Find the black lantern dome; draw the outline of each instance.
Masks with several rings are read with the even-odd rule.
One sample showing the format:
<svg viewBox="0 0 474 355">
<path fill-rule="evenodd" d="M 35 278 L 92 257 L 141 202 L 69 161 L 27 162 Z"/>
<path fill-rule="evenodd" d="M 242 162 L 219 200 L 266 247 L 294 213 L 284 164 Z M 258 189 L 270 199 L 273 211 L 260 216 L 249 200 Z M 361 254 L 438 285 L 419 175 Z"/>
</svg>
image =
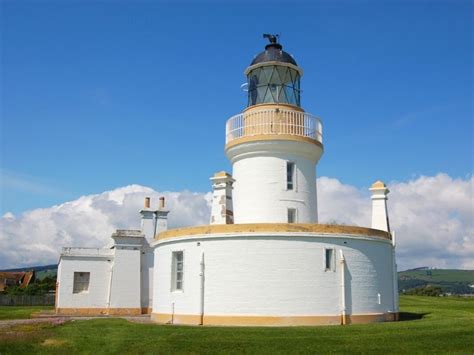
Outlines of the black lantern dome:
<svg viewBox="0 0 474 355">
<path fill-rule="evenodd" d="M 263 104 L 279 103 L 292 105 L 300 107 L 300 84 L 301 70 L 292 56 L 286 52 L 282 50 L 282 46 L 278 41 L 278 35 L 263 34 L 264 38 L 268 38 L 270 43 L 265 46 L 265 50 L 259 54 L 254 58 L 246 72 L 248 84 L 248 106 Z"/>
<path fill-rule="evenodd" d="M 254 65 L 259 63 L 266 62 L 274 61 L 286 63 L 290 63 L 297 66 L 295 59 L 288 53 L 282 50 L 283 46 L 279 43 L 277 41 L 278 36 L 270 35 L 270 43 L 265 46 L 265 50 L 257 55 L 252 61 L 250 65 Z"/>
</svg>

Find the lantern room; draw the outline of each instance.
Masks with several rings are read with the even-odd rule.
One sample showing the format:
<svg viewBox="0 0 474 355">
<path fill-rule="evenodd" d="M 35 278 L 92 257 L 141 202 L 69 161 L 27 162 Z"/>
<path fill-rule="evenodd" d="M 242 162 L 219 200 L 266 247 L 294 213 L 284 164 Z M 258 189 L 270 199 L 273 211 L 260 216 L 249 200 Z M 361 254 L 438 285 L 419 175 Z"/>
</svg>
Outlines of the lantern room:
<svg viewBox="0 0 474 355">
<path fill-rule="evenodd" d="M 302 75 L 302 70 L 298 67 L 296 62 L 292 56 L 286 52 L 282 50 L 282 46 L 278 41 L 278 35 L 271 35 L 265 34 L 264 37 L 269 39 L 270 43 L 266 45 L 265 50 L 256 56 L 245 72 L 247 77 L 248 91 L 248 107 L 260 104 L 287 104 L 300 107 L 300 79 Z"/>
</svg>

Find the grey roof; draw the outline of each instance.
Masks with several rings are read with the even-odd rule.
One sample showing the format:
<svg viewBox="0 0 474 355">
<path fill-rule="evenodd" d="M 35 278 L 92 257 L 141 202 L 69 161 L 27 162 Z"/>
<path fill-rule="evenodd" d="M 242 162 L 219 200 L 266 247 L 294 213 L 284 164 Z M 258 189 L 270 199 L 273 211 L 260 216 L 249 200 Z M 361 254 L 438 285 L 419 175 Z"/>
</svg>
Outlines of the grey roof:
<svg viewBox="0 0 474 355">
<path fill-rule="evenodd" d="M 112 237 L 144 237 L 144 236 L 140 230 L 125 230 L 117 229 L 112 235 Z"/>
<path fill-rule="evenodd" d="M 275 61 L 279 62 L 290 63 L 297 66 L 297 64 L 293 57 L 288 53 L 282 50 L 281 44 L 277 43 L 271 43 L 266 45 L 265 50 L 257 55 L 250 64 L 251 66 L 259 63 L 266 62 Z"/>
</svg>

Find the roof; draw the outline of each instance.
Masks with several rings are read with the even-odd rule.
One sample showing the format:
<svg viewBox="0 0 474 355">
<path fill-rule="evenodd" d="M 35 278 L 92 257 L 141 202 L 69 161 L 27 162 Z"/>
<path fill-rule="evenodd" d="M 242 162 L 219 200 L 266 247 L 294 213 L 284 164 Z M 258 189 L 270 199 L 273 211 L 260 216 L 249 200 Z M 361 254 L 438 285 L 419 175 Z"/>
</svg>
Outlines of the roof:
<svg viewBox="0 0 474 355">
<path fill-rule="evenodd" d="M 386 188 L 386 187 L 385 183 L 379 180 L 378 180 L 372 184 L 371 188 L 375 189 L 376 188 Z"/>
<path fill-rule="evenodd" d="M 144 237 L 143 233 L 139 230 L 126 230 L 118 229 L 112 234 L 112 238 L 117 237 L 137 237 L 139 238 Z"/>
<path fill-rule="evenodd" d="M 216 172 L 213 177 L 218 178 L 223 177 L 221 178 L 227 177 L 231 177 L 231 174 L 228 173 L 224 171 L 219 171 L 221 172 Z"/>
<path fill-rule="evenodd" d="M 278 62 L 289 63 L 297 66 L 295 59 L 288 53 L 282 50 L 282 45 L 278 43 L 271 43 L 266 45 L 265 50 L 257 55 L 251 62 L 250 66 L 260 63 L 267 62 L 274 62 L 274 61 Z"/>
<path fill-rule="evenodd" d="M 7 286 L 13 286 L 11 285 L 19 286 L 23 288 L 29 285 L 34 275 L 34 271 L 27 271 L 23 272 L 0 272 L 0 291 L 4 291 Z"/>
</svg>

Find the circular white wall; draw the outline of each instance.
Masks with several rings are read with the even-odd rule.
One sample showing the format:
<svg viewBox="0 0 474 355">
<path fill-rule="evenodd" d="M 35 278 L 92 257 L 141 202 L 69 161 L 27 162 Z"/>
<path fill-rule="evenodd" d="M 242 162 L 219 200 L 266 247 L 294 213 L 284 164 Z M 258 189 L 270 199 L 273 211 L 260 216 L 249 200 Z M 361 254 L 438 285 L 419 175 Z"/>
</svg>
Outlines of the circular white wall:
<svg viewBox="0 0 474 355">
<path fill-rule="evenodd" d="M 337 235 L 290 235 L 286 232 L 261 235 L 236 235 L 182 237 L 157 242 L 155 252 L 155 274 L 152 318 L 160 322 L 198 324 L 204 320 L 203 324 L 266 324 L 265 318 L 272 324 L 307 324 L 300 319 L 313 319 L 314 323 L 339 324 L 343 305 L 343 291 L 347 314 L 353 319 L 382 320 L 386 314 L 397 311 L 393 287 L 392 246 L 390 241 L 378 238 Z M 172 251 L 184 251 L 184 282 L 182 291 L 172 291 Z M 326 270 L 325 249 L 333 249 L 335 260 L 332 270 Z M 344 273 L 345 285 L 341 286 L 342 268 L 339 257 L 342 250 L 347 267 Z M 201 278 L 201 263 L 204 259 L 204 284 Z M 200 317 L 203 310 L 204 317 Z"/>
</svg>

